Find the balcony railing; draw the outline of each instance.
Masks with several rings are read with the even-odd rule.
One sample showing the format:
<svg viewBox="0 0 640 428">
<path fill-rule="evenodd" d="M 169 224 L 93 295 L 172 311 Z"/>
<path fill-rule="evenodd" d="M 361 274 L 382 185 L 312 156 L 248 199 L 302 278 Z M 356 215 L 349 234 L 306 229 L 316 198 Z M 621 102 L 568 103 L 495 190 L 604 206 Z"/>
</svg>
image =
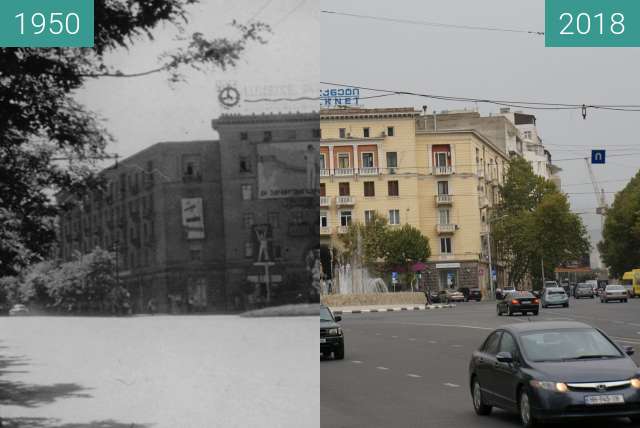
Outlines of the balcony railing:
<svg viewBox="0 0 640 428">
<path fill-rule="evenodd" d="M 450 166 L 434 166 L 433 169 L 433 174 L 436 175 L 450 175 L 452 172 L 452 167 Z"/>
<path fill-rule="evenodd" d="M 352 168 L 336 168 L 334 171 L 334 175 L 337 176 L 350 176 L 354 175 L 354 169 Z"/>
<path fill-rule="evenodd" d="M 435 196 L 437 205 L 448 205 L 452 204 L 453 200 L 453 199 L 452 195 L 446 194 L 439 194 Z"/>
<path fill-rule="evenodd" d="M 454 233 L 456 230 L 456 225 L 454 224 L 437 224 L 436 227 L 437 233 L 442 234 L 447 234 Z"/>
<path fill-rule="evenodd" d="M 337 229 L 337 233 L 340 234 L 344 234 L 348 232 L 348 226 L 338 226 Z"/>
<path fill-rule="evenodd" d="M 336 204 L 339 206 L 355 205 L 355 197 L 351 196 L 338 196 L 336 199 Z"/>
<path fill-rule="evenodd" d="M 320 176 L 323 177 L 328 177 L 330 174 L 330 170 L 328 169 L 323 168 L 321 169 L 320 170 Z"/>
<path fill-rule="evenodd" d="M 325 207 L 329 207 L 331 204 L 331 197 L 327 196 L 320 196 L 320 206 Z"/>
<path fill-rule="evenodd" d="M 364 167 L 359 169 L 359 175 L 366 176 L 370 176 L 379 175 L 380 172 L 378 167 Z"/>
<path fill-rule="evenodd" d="M 320 227 L 320 235 L 331 235 L 331 227 L 327 227 L 329 226 L 325 227 Z"/>
</svg>

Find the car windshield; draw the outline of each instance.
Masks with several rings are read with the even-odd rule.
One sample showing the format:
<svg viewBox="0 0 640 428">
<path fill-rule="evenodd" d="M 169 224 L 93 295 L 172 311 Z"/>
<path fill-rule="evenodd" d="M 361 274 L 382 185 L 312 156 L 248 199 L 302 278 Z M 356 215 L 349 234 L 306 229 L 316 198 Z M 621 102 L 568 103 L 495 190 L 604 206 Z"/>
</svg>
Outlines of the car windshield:
<svg viewBox="0 0 640 428">
<path fill-rule="evenodd" d="M 599 330 L 584 328 L 586 329 L 568 329 L 526 332 L 520 335 L 524 353 L 529 359 L 535 362 L 576 360 L 585 359 L 619 358 L 623 355 Z"/>
<path fill-rule="evenodd" d="M 323 321 L 333 321 L 333 318 L 329 310 L 325 307 L 321 307 L 320 310 L 320 319 Z"/>
</svg>

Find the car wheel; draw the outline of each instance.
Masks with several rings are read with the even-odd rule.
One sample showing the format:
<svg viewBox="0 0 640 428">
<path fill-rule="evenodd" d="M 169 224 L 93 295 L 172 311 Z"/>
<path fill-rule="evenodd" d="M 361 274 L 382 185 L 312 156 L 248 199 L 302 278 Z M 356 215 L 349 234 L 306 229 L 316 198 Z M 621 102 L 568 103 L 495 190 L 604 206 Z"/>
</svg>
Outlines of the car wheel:
<svg viewBox="0 0 640 428">
<path fill-rule="evenodd" d="M 533 312 L 533 315 L 537 316 L 539 314 L 539 310 L 538 312 L 537 310 Z"/>
<path fill-rule="evenodd" d="M 569 306 L 569 304 L 567 303 L 562 305 L 564 306 L 562 307 L 568 308 Z"/>
<path fill-rule="evenodd" d="M 536 420 L 533 417 L 531 413 L 531 406 L 529 397 L 527 391 L 523 390 L 520 395 L 518 402 L 518 405 L 521 422 L 523 427 L 527 428 L 531 428 L 537 426 Z"/>
<path fill-rule="evenodd" d="M 513 314 L 510 306 L 507 306 L 507 316 L 512 316 Z"/>
<path fill-rule="evenodd" d="M 499 306 L 497 306 L 497 314 L 498 316 L 502 316 L 502 312 Z"/>
<path fill-rule="evenodd" d="M 626 303 L 627 303 L 628 300 L 626 299 L 625 298 L 623 302 Z"/>
<path fill-rule="evenodd" d="M 631 420 L 631 424 L 634 426 L 640 426 L 640 416 L 636 415 L 632 416 L 630 416 L 629 419 Z"/>
<path fill-rule="evenodd" d="M 472 398 L 475 412 L 479 415 L 484 416 L 489 415 L 492 410 L 492 406 L 486 405 L 483 399 L 480 385 L 478 381 L 474 379 L 473 383 L 472 392 Z"/>
<path fill-rule="evenodd" d="M 344 344 L 343 346 L 338 349 L 339 350 L 334 351 L 334 356 L 336 360 L 340 360 L 344 359 Z"/>
</svg>

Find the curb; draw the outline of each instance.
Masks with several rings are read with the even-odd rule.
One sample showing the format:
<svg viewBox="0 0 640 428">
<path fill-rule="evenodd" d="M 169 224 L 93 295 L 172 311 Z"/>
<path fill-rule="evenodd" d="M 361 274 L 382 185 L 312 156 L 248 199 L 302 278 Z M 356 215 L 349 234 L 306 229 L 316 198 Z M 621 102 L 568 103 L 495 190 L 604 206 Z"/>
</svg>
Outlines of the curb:
<svg viewBox="0 0 640 428">
<path fill-rule="evenodd" d="M 367 309 L 341 310 L 332 310 L 333 314 L 339 315 L 349 313 L 355 314 L 366 313 L 390 312 L 403 311 L 417 311 L 422 310 L 441 309 L 454 308 L 457 306 L 453 304 L 438 304 L 436 305 L 416 306 L 387 308 Z"/>
</svg>

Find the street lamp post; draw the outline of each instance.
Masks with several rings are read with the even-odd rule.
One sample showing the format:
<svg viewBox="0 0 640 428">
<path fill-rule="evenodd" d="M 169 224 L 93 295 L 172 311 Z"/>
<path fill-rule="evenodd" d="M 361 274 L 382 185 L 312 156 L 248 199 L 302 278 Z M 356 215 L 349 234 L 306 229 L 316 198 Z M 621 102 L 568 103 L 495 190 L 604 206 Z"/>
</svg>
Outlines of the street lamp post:
<svg viewBox="0 0 640 428">
<path fill-rule="evenodd" d="M 509 215 L 504 215 L 500 217 L 487 219 L 488 230 L 487 235 L 488 250 L 489 266 L 489 277 L 491 297 L 492 301 L 495 297 L 495 285 L 493 279 L 492 251 L 491 250 L 491 224 L 496 221 L 504 218 Z"/>
</svg>

